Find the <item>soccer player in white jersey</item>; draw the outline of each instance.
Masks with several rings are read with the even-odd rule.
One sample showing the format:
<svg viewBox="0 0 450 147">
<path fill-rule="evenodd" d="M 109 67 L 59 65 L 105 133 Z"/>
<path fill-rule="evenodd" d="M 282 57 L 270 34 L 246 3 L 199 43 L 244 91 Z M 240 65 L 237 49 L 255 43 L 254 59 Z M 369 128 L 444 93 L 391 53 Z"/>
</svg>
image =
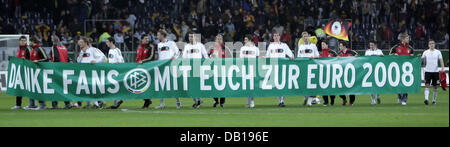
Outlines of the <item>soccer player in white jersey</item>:
<svg viewBox="0 0 450 147">
<path fill-rule="evenodd" d="M 197 36 L 193 33 L 195 32 L 190 32 L 189 35 L 189 43 L 185 45 L 182 56 L 182 58 L 197 59 L 205 58 L 209 58 L 205 47 L 199 40 L 199 36 Z M 193 98 L 194 101 L 193 108 L 199 108 L 203 102 L 201 98 Z"/>
<path fill-rule="evenodd" d="M 81 50 L 77 60 L 78 63 L 87 63 L 91 64 L 100 63 L 104 63 L 106 60 L 106 56 L 98 49 L 91 46 L 88 38 L 82 38 L 78 41 L 78 45 L 79 45 Z M 94 107 L 97 108 L 101 107 L 97 101 L 94 103 Z M 87 106 L 84 107 L 86 108 L 90 108 L 92 104 L 92 102 L 87 102 Z M 77 103 L 73 105 L 76 107 L 78 107 L 79 103 Z"/>
<path fill-rule="evenodd" d="M 258 58 L 259 56 L 259 48 L 255 46 L 251 39 L 252 39 L 252 35 L 247 35 L 244 37 L 244 41 L 245 45 L 240 49 L 240 58 Z M 255 108 L 254 97 L 248 97 L 248 102 L 247 107 L 250 108 Z"/>
<path fill-rule="evenodd" d="M 113 64 L 115 64 L 124 63 L 124 59 L 121 52 L 119 48 L 116 47 L 114 38 L 111 37 L 107 39 L 106 44 L 110 49 L 109 48 L 108 57 L 108 63 Z M 113 105 L 108 108 L 110 109 L 117 109 L 123 102 L 123 100 L 114 100 L 114 104 Z"/>
<path fill-rule="evenodd" d="M 311 58 L 309 59 L 319 58 L 320 55 L 318 51 L 317 46 L 309 41 L 309 39 L 310 35 L 306 32 L 303 32 L 302 35 L 304 42 L 303 44 L 299 45 L 298 49 L 297 58 Z M 319 104 L 320 104 L 320 99 L 317 98 L 314 96 L 305 96 L 303 101 L 303 105 L 307 104 L 310 108 L 312 105 L 312 101 L 316 98 L 315 102 Z"/>
<path fill-rule="evenodd" d="M 424 102 L 427 106 L 429 102 L 430 86 L 431 85 L 435 86 L 434 87 L 433 99 L 432 104 L 435 105 L 436 103 L 438 91 L 437 90 L 439 78 L 439 74 L 438 63 L 442 64 L 441 65 L 441 69 L 440 72 L 444 72 L 444 67 L 445 67 L 441 52 L 439 50 L 435 49 L 435 41 L 433 40 L 429 40 L 429 49 L 424 52 L 422 56 L 422 59 L 425 63 L 425 82 L 426 86 L 424 94 L 425 96 L 425 100 Z"/>
<path fill-rule="evenodd" d="M 294 60 L 294 55 L 291 50 L 287 44 L 280 41 L 280 35 L 279 33 L 275 31 L 273 34 L 273 38 L 274 42 L 271 42 L 267 50 L 266 54 L 266 58 L 284 58 L 288 57 L 292 60 Z M 284 98 L 284 96 L 280 96 L 279 98 L 279 102 L 280 102 L 278 106 L 281 107 L 285 107 Z"/>
<path fill-rule="evenodd" d="M 375 46 L 377 45 L 375 43 L 372 39 L 369 43 L 369 45 L 370 49 L 366 50 L 365 55 L 366 56 L 384 56 L 383 52 Z M 378 94 L 371 94 L 371 105 L 381 104 L 381 102 L 380 95 Z M 376 100 L 375 98 L 376 96 Z"/>
<path fill-rule="evenodd" d="M 157 46 L 158 54 L 158 60 L 172 60 L 176 59 L 179 55 L 180 53 L 179 49 L 174 41 L 169 41 L 167 38 L 167 32 L 164 30 L 159 30 L 157 34 L 157 37 L 160 42 L 159 42 Z M 161 102 L 159 106 L 155 107 L 157 109 L 162 109 L 166 107 L 165 105 L 164 98 L 163 98 L 159 101 Z M 181 107 L 181 102 L 179 98 L 176 98 L 177 104 L 177 109 L 180 109 Z"/>
</svg>

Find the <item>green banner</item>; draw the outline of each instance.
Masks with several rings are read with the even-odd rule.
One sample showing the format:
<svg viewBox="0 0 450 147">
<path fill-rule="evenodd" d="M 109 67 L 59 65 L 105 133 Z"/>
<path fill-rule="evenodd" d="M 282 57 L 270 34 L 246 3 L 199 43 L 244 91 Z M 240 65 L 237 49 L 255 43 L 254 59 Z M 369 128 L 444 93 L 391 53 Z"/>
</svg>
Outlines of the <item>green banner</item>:
<svg viewBox="0 0 450 147">
<path fill-rule="evenodd" d="M 97 100 L 171 98 L 179 97 L 184 98 L 199 97 L 203 98 L 218 97 L 264 97 L 287 96 L 299 96 L 365 94 L 419 93 L 421 81 L 421 61 L 420 57 L 400 56 L 387 56 L 383 57 L 355 57 L 308 59 L 299 58 L 294 60 L 282 59 L 235 59 L 231 58 L 223 59 L 181 59 L 149 62 L 141 65 L 135 63 L 113 64 L 104 63 L 92 64 L 66 63 L 34 63 L 27 60 L 12 57 L 9 62 L 7 86 L 7 94 L 17 96 L 24 96 L 39 100 L 52 101 L 88 101 Z"/>
</svg>

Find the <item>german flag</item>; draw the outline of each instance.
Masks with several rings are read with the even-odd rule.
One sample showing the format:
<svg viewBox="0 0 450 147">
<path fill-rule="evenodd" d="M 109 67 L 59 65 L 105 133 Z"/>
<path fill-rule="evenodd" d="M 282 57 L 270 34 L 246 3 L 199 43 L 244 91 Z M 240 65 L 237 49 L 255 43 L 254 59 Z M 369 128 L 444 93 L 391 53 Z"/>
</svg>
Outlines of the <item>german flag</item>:
<svg viewBox="0 0 450 147">
<path fill-rule="evenodd" d="M 173 23 L 173 28 L 177 35 L 177 36 L 181 36 L 181 34 L 180 27 L 174 24 Z"/>
<path fill-rule="evenodd" d="M 342 40 L 349 41 L 348 33 L 350 26 L 351 28 L 351 23 L 344 20 L 338 19 L 332 19 L 324 29 L 324 32 L 329 35 L 338 39 Z"/>
<path fill-rule="evenodd" d="M 123 33 L 127 32 L 131 29 L 130 25 L 127 25 L 123 27 L 122 32 L 125 32 Z"/>
</svg>

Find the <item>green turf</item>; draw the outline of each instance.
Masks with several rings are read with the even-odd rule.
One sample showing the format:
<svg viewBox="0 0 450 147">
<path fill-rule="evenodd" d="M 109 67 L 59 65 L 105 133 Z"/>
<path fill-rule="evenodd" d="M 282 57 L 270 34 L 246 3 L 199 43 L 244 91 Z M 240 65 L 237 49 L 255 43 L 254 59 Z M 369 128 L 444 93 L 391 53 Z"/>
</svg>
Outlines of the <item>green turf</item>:
<svg viewBox="0 0 450 147">
<path fill-rule="evenodd" d="M 112 127 L 145 126 L 168 127 L 233 127 L 237 126 L 250 127 L 295 127 L 299 126 L 330 127 L 359 127 L 376 126 L 387 127 L 396 126 L 405 127 L 428 126 L 432 127 L 436 126 L 449 127 L 449 92 L 439 90 L 438 104 L 434 106 L 425 106 L 424 103 L 423 93 L 410 95 L 409 101 L 407 106 L 400 106 L 397 102 L 396 95 L 382 95 L 382 105 L 370 106 L 370 96 L 365 95 L 357 97 L 355 106 L 341 106 L 341 99 L 336 98 L 336 105 L 332 107 L 324 107 L 321 105 L 315 105 L 310 108 L 300 105 L 303 98 L 297 97 L 289 97 L 286 101 L 287 107 L 283 108 L 277 108 L 278 98 L 255 98 L 256 108 L 252 109 L 245 108 L 246 99 L 242 98 L 229 98 L 224 108 L 212 108 L 213 99 L 204 99 L 204 103 L 200 109 L 191 109 L 192 99 L 182 99 L 183 105 L 183 109 L 177 110 L 175 106 L 175 99 L 166 99 L 168 108 L 161 110 L 152 109 L 146 110 L 137 109 L 142 105 L 143 101 L 127 101 L 122 105 L 121 109 L 128 109 L 128 111 L 118 110 L 86 110 L 82 109 L 60 110 L 29 111 L 23 110 L 9 110 L 15 104 L 15 97 L 8 96 L 4 93 L 0 93 L 0 126 L 28 126 L 33 127 L 56 126 L 89 126 Z M 159 104 L 159 100 L 154 100 L 152 107 Z M 28 98 L 24 98 L 24 105 L 28 105 Z M 48 101 L 46 105 L 51 105 Z"/>
</svg>

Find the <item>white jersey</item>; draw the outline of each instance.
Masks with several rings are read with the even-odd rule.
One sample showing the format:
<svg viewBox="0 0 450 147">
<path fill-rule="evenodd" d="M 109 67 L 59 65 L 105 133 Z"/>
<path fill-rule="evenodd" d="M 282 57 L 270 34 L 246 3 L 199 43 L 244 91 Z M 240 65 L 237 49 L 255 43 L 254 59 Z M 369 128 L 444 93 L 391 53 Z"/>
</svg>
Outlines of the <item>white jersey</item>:
<svg viewBox="0 0 450 147">
<path fill-rule="evenodd" d="M 365 56 L 383 56 L 384 55 L 382 51 L 383 50 L 378 49 L 372 50 L 373 49 L 368 49 L 367 51 L 366 49 Z"/>
<path fill-rule="evenodd" d="M 98 49 L 93 47 L 89 47 L 86 51 L 81 51 L 77 59 L 77 62 L 80 63 L 91 63 L 91 61 L 94 61 L 94 63 L 104 63 L 106 60 L 106 56 Z"/>
<path fill-rule="evenodd" d="M 179 50 L 175 42 L 171 41 L 165 41 L 167 42 L 162 42 L 158 43 L 158 53 L 159 59 L 157 60 L 164 60 L 171 59 L 173 57 L 177 58 L 179 55 Z"/>
<path fill-rule="evenodd" d="M 426 66 L 425 67 L 425 72 L 439 72 L 438 65 L 440 59 L 443 59 L 440 51 L 435 49 L 433 51 L 429 49 L 425 51 L 422 56 L 422 60 L 423 58 L 425 61 Z"/>
<path fill-rule="evenodd" d="M 110 49 L 108 55 L 108 63 L 124 63 L 124 60 L 122 55 L 120 49 L 116 48 L 112 49 Z"/>
<path fill-rule="evenodd" d="M 315 44 L 311 43 L 307 44 L 303 44 L 299 46 L 298 51 L 297 57 L 301 58 L 302 57 L 310 58 L 311 57 L 319 57 L 320 55 L 317 48 Z"/>
<path fill-rule="evenodd" d="M 205 46 L 201 43 L 196 43 L 194 44 L 186 44 L 183 51 L 182 58 L 193 58 L 198 59 L 203 57 L 205 58 L 209 58 L 207 53 L 206 50 Z"/>
<path fill-rule="evenodd" d="M 255 58 L 259 57 L 259 48 L 255 47 L 257 46 L 251 45 L 253 46 L 243 46 L 240 50 L 240 58 Z"/>
<path fill-rule="evenodd" d="M 292 52 L 288 46 L 287 44 L 283 43 L 278 43 L 272 42 L 269 46 L 267 51 L 266 53 L 266 57 L 269 58 L 286 58 L 286 56 L 293 58 L 294 56 Z"/>
</svg>

